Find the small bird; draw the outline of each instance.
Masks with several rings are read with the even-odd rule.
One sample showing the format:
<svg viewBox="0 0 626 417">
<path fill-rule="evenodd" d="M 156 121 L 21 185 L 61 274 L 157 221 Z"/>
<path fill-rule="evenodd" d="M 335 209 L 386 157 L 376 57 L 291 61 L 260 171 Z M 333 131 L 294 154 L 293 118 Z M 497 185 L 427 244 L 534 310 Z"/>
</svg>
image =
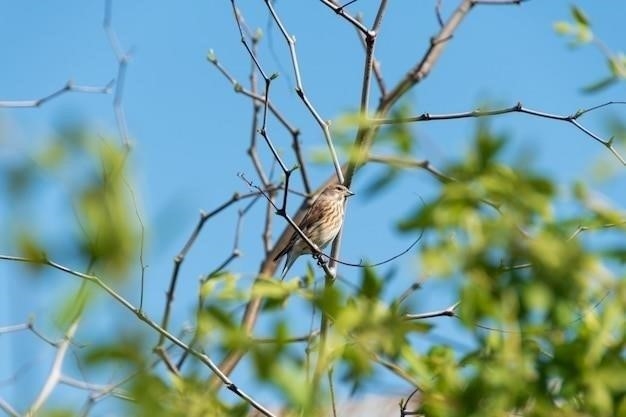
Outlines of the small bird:
<svg viewBox="0 0 626 417">
<path fill-rule="evenodd" d="M 344 214 L 344 204 L 347 197 L 354 195 L 348 188 L 340 184 L 333 184 L 328 186 L 320 193 L 298 225 L 301 231 L 321 250 L 330 243 L 338 234 L 343 222 Z M 311 254 L 313 253 L 309 245 L 303 240 L 298 232 L 294 230 L 289 242 L 278 254 L 273 261 L 278 261 L 283 255 L 287 255 L 281 276 L 284 279 L 288 271 L 298 257 L 304 254 Z"/>
</svg>

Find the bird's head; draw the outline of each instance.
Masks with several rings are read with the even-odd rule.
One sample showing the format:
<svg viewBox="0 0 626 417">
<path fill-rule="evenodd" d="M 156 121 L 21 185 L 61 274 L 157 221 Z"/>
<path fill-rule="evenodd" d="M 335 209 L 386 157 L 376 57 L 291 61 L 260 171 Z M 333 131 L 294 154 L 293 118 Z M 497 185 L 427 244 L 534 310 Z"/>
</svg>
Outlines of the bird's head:
<svg viewBox="0 0 626 417">
<path fill-rule="evenodd" d="M 328 186 L 323 192 L 323 194 L 331 195 L 338 198 L 343 200 L 344 199 L 350 196 L 354 195 L 354 193 L 350 191 L 347 187 L 341 184 L 335 184 Z"/>
</svg>

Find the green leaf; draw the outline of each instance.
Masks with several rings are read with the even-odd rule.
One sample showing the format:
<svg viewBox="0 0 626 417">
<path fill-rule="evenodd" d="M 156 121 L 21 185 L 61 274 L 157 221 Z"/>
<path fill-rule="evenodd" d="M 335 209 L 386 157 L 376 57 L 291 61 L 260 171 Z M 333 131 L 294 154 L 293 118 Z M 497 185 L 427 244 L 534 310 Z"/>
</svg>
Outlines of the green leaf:
<svg viewBox="0 0 626 417">
<path fill-rule="evenodd" d="M 208 53 L 207 54 L 207 60 L 212 63 L 216 63 L 217 62 L 217 58 L 215 53 L 213 49 L 210 49 Z"/>
<path fill-rule="evenodd" d="M 293 289 L 297 288 L 297 284 L 290 281 L 286 282 L 274 280 L 258 280 L 255 284 L 252 290 L 252 294 L 254 297 L 271 298 L 282 299 L 286 297 L 290 294 Z"/>
<path fill-rule="evenodd" d="M 622 78 L 626 78 L 626 56 L 621 53 L 616 55 L 609 58 L 608 63 L 609 68 L 611 72 L 615 77 Z"/>
<path fill-rule="evenodd" d="M 587 94 L 596 93 L 601 91 L 609 87 L 617 82 L 619 80 L 614 76 L 610 76 L 595 82 L 582 87 L 581 91 Z"/>
<path fill-rule="evenodd" d="M 554 22 L 553 28 L 557 34 L 562 35 L 568 35 L 574 32 L 575 30 L 570 23 L 563 21 L 559 21 L 555 23 Z"/>
<path fill-rule="evenodd" d="M 373 268 L 369 267 L 364 267 L 362 270 L 361 286 L 359 292 L 359 294 L 367 298 L 367 299 L 374 300 L 378 299 L 383 288 L 383 283 L 382 279 L 378 276 Z"/>
<path fill-rule="evenodd" d="M 592 31 L 587 27 L 580 26 L 578 29 L 575 40 L 575 45 L 579 45 L 586 44 L 592 41 L 594 36 Z"/>
<path fill-rule="evenodd" d="M 572 6 L 571 10 L 572 16 L 577 23 L 583 26 L 588 27 L 590 26 L 590 22 L 585 14 L 582 9 L 576 6 Z"/>
<path fill-rule="evenodd" d="M 60 309 L 57 314 L 56 320 L 60 328 L 66 328 L 80 317 L 83 313 L 90 300 L 92 300 L 94 295 L 93 292 L 93 286 L 89 285 L 86 281 L 83 281 L 78 290 L 66 295 L 64 300 L 59 302 Z"/>
</svg>

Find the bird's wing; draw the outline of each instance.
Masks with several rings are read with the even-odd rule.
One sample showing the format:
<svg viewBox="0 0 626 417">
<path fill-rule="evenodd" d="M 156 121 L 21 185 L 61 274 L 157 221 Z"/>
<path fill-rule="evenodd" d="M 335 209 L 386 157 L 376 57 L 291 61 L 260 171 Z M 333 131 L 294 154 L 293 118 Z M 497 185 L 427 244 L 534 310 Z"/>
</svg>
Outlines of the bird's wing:
<svg viewBox="0 0 626 417">
<path fill-rule="evenodd" d="M 298 226 L 305 234 L 309 231 L 310 227 L 309 225 L 317 223 L 321 218 L 324 214 L 322 211 L 313 209 L 315 205 L 314 203 L 309 209 Z M 292 234 L 288 243 L 277 255 L 273 260 L 276 261 L 284 255 L 289 252 L 297 240 L 300 236 L 298 232 L 289 225 L 293 229 Z M 307 237 L 311 238 L 310 237 L 307 233 Z"/>
</svg>

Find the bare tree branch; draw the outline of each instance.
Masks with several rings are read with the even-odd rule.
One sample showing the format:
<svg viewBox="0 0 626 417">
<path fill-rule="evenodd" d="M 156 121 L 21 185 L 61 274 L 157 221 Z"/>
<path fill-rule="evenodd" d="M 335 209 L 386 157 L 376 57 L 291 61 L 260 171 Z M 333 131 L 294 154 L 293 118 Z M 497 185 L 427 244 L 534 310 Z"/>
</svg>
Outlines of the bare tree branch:
<svg viewBox="0 0 626 417">
<path fill-rule="evenodd" d="M 1 409 L 11 417 L 21 417 L 21 415 L 7 402 L 2 398 L 0 398 L 0 409 Z"/>
<path fill-rule="evenodd" d="M 489 110 L 476 110 L 464 112 L 443 114 L 436 114 L 424 113 L 420 115 L 406 118 L 390 119 L 373 119 L 372 123 L 379 125 L 418 122 L 448 120 L 470 118 L 479 118 L 514 113 L 521 113 L 543 118 L 567 122 L 571 124 L 598 142 L 611 151 L 616 158 L 624 165 L 626 165 L 626 160 L 622 156 L 613 146 L 613 138 L 605 140 L 582 125 L 578 120 L 582 116 L 592 111 L 611 105 L 624 105 L 626 102 L 622 101 L 611 101 L 590 108 L 577 111 L 569 115 L 561 115 L 548 113 L 541 111 L 535 110 L 525 107 L 519 102 L 515 105 L 505 108 Z"/>
<path fill-rule="evenodd" d="M 407 314 L 403 315 L 403 319 L 408 320 L 418 320 L 430 318 L 446 316 L 451 317 L 457 316 L 455 311 L 458 306 L 461 302 L 457 302 L 452 305 L 442 310 L 432 312 L 417 314 Z"/>
<path fill-rule="evenodd" d="M 90 94 L 109 94 L 114 81 L 111 81 L 104 86 L 97 86 L 75 85 L 72 81 L 68 81 L 63 87 L 46 96 L 37 99 L 25 100 L 0 100 L 0 108 L 29 108 L 38 107 L 68 92 L 74 92 Z"/>
<path fill-rule="evenodd" d="M 62 368 L 68 348 L 75 333 L 78 328 L 79 318 L 77 318 L 69 327 L 65 334 L 62 342 L 57 347 L 57 351 L 50 372 L 46 381 L 40 392 L 26 413 L 26 416 L 35 416 L 51 394 L 54 389 L 59 382 L 62 376 Z"/>
<path fill-rule="evenodd" d="M 112 0 L 106 0 L 103 22 L 103 28 L 109 41 L 112 50 L 118 62 L 118 69 L 113 104 L 114 112 L 119 132 L 123 145 L 128 149 L 130 146 L 130 142 L 126 117 L 122 104 L 126 73 L 130 56 L 130 52 L 124 52 L 121 46 L 117 35 L 112 26 Z"/>
</svg>

